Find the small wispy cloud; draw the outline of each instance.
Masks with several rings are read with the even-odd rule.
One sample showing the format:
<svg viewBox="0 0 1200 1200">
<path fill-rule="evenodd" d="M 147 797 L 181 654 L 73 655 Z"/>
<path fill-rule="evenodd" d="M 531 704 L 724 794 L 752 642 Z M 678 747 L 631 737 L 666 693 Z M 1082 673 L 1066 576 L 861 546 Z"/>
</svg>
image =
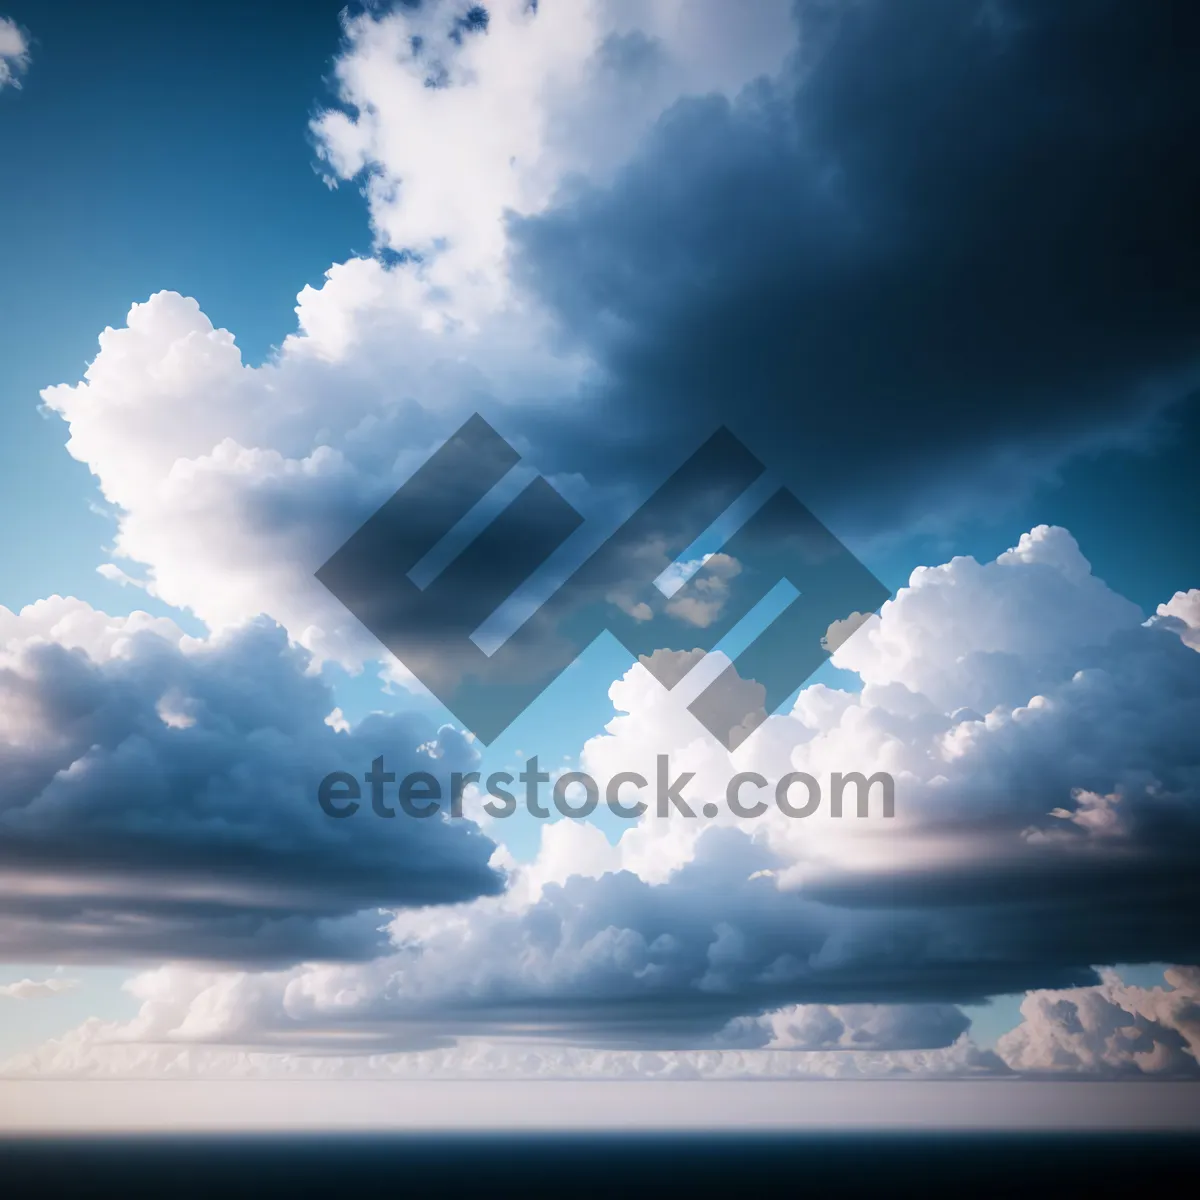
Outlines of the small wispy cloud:
<svg viewBox="0 0 1200 1200">
<path fill-rule="evenodd" d="M 7 86 L 20 87 L 20 77 L 28 66 L 29 58 L 29 42 L 24 32 L 10 19 L 0 16 L 0 90 Z"/>
<path fill-rule="evenodd" d="M 0 985 L 0 996 L 18 1000 L 33 1000 L 47 998 L 76 989 L 80 984 L 78 979 L 55 976 L 42 980 L 24 979 L 10 984 Z"/>
</svg>

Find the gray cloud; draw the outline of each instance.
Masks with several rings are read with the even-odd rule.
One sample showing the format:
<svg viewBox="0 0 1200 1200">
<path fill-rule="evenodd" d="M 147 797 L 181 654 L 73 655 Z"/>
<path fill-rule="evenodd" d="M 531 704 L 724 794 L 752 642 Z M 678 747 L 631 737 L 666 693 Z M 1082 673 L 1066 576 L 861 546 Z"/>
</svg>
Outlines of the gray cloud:
<svg viewBox="0 0 1200 1200">
<path fill-rule="evenodd" d="M 939 1049 L 954 1045 L 971 1026 L 968 1017 L 953 1004 L 892 1004 L 888 1005 L 794 1005 L 753 1018 L 736 1018 L 715 1039 L 722 1048 L 768 1048 L 804 1052 L 837 1050 L 850 1051 L 893 1051 Z"/>
<path fill-rule="evenodd" d="M 146 1018 L 168 1039 L 229 1044 L 262 1041 L 321 1051 L 351 1033 L 361 1051 L 385 1053 L 465 1038 L 515 1037 L 606 1046 L 670 1049 L 764 1044 L 816 1048 L 945 1046 L 963 1033 L 958 1006 L 998 994 L 1094 987 L 1102 982 L 1093 965 L 1124 961 L 1200 962 L 1200 937 L 1192 914 L 1200 898 L 1199 762 L 1194 732 L 1200 717 L 1200 655 L 1185 642 L 1187 607 L 1149 621 L 1096 578 L 1066 531 L 1041 526 L 991 564 L 964 558 L 916 573 L 912 583 L 837 652 L 837 662 L 860 673 L 864 687 L 855 695 L 817 686 L 802 692 L 793 713 L 775 717 L 738 754 L 737 766 L 777 780 L 787 771 L 885 767 L 897 777 L 896 818 L 791 821 L 774 813 L 754 823 L 642 820 L 613 848 L 595 829 L 568 822 L 548 828 L 537 864 L 517 872 L 507 895 L 446 909 L 396 914 L 389 952 L 366 964 L 237 976 L 220 983 L 167 972 Z M 661 689 L 639 665 L 610 691 L 619 715 L 585 749 L 582 763 L 598 777 L 633 768 L 650 778 L 646 759 L 669 750 L 675 771 L 694 771 L 693 802 L 722 795 L 735 763 L 697 735 L 685 701 Z M 889 1006 L 890 1016 L 852 1011 L 855 1005 Z"/>
<path fill-rule="evenodd" d="M 118 647 L 93 643 L 91 650 L 30 635 L 0 661 L 0 913 L 0 948 L 9 957 L 120 961 L 155 956 L 262 962 L 367 956 L 381 948 L 379 906 L 455 902 L 499 890 L 502 878 L 487 865 L 494 846 L 469 821 L 331 821 L 316 804 L 319 781 L 332 770 L 360 775 L 380 753 L 399 775 L 419 769 L 469 770 L 476 754 L 462 736 L 411 716 L 372 717 L 352 734 L 338 734 L 324 721 L 334 705 L 327 685 L 305 673 L 307 655 L 288 644 L 283 631 L 264 620 L 206 643 L 181 644 L 132 620 Z M 58 614 L 60 635 L 71 620 L 96 616 L 77 602 L 50 601 L 69 610 Z M 0 612 L 18 629 L 36 622 Z"/>
<path fill-rule="evenodd" d="M 604 459 L 597 434 L 615 431 L 614 456 L 654 477 L 663 445 L 687 445 L 718 422 L 728 423 L 763 455 L 804 483 L 804 499 L 845 528 L 879 529 L 950 514 L 963 495 L 1012 496 L 1079 447 L 1130 437 L 1130 428 L 1188 392 L 1200 376 L 1200 251 L 1192 229 L 1200 192 L 1193 148 L 1200 138 L 1200 97 L 1188 48 L 1200 34 L 1200 13 L 1184 0 L 1151 6 L 1108 0 L 832 4 L 801 0 L 801 45 L 785 72 L 747 87 L 734 101 L 717 95 L 682 98 L 657 122 L 639 151 L 608 183 L 568 182 L 549 210 L 511 220 L 518 272 L 558 314 L 568 335 L 601 360 L 607 376 L 584 411 L 592 455 Z M 567 411 L 549 438 L 581 444 Z"/>
</svg>

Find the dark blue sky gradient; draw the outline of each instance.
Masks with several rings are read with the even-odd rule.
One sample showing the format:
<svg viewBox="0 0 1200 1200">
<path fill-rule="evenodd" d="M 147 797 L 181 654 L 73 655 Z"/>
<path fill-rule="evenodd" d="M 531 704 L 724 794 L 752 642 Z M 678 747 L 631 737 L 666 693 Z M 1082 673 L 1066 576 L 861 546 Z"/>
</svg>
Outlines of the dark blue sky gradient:
<svg viewBox="0 0 1200 1200">
<path fill-rule="evenodd" d="M 196 297 L 213 322 L 233 330 L 248 361 L 257 362 L 295 328 L 294 296 L 307 283 L 317 284 L 330 264 L 371 248 L 365 205 L 355 189 L 327 190 L 317 173 L 306 118 L 330 97 L 324 82 L 339 44 L 339 0 L 251 3 L 161 4 L 140 0 L 114 5 L 7 0 L 1 11 L 31 32 L 31 65 L 21 89 L 0 92 L 0 230 L 4 231 L 0 302 L 0 475 L 9 513 L 0 533 L 0 602 L 12 608 L 53 591 L 71 591 L 126 609 L 131 598 L 93 574 L 100 544 L 111 536 L 111 525 L 86 507 L 95 492 L 86 470 L 64 453 L 65 425 L 37 414 L 39 388 L 78 380 L 105 325 L 123 325 L 129 306 L 169 288 Z"/>
</svg>

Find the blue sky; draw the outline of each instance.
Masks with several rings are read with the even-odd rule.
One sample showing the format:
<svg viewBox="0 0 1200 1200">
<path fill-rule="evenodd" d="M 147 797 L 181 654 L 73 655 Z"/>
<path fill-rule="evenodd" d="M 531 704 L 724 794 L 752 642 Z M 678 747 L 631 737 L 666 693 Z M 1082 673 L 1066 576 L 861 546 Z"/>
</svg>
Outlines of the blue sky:
<svg viewBox="0 0 1200 1200">
<path fill-rule="evenodd" d="M 109 598 L 115 594 L 90 569 L 107 523 L 88 509 L 96 497 L 87 474 L 62 453 L 61 428 L 38 417 L 39 389 L 72 377 L 94 354 L 98 330 L 122 321 L 131 301 L 167 287 L 198 297 L 217 322 L 236 329 L 247 360 L 259 361 L 293 328 L 295 294 L 305 283 L 318 282 L 331 261 L 371 247 L 366 214 L 353 188 L 331 190 L 321 186 L 304 120 L 324 94 L 322 82 L 338 45 L 337 4 L 290 5 L 285 23 L 268 6 L 215 5 L 185 13 L 134 3 L 103 10 L 87 4 L 9 6 L 8 16 L 29 31 L 38 68 L 16 89 L 2 91 L 7 187 L 2 202 L 7 243 L 3 305 L 5 374 L 0 436 L 6 487 L 20 487 L 29 522 L 5 534 L 5 604 L 23 604 L 56 590 Z"/>
<path fill-rule="evenodd" d="M 1200 446 L 1200 307 L 1183 217 L 1197 182 L 1177 152 L 1200 127 L 1200 100 L 1155 18 L 1114 2 L 1049 18 L 1014 0 L 991 27 L 938 0 L 909 15 L 770 3 L 738 22 L 718 4 L 581 7 L 423 3 L 342 8 L 338 3 L 37 6 L 8 0 L 0 14 L 26 47 L 0 97 L 4 253 L 0 311 L 0 607 L 12 726 L 0 740 L 13 766 L 0 869 L 69 881 L 4 936 L 0 988 L 63 976 L 78 983 L 35 1000 L 8 993 L 0 1052 L 18 1074 L 160 1071 L 157 1046 L 179 1040 L 219 1059 L 232 1046 L 329 1055 L 340 995 L 355 996 L 349 1021 L 381 1055 L 445 1054 L 449 1074 L 528 1027 L 546 1030 L 548 1071 L 598 1072 L 593 1051 L 742 1054 L 740 1072 L 1049 1073 L 1194 1073 L 1196 1032 L 1181 1015 L 1199 952 L 1186 918 L 1198 832 L 1194 725 L 1200 586 L 1194 461 Z M 450 720 L 311 579 L 323 558 L 476 408 L 594 522 L 610 522 L 660 478 L 673 446 L 728 421 L 899 597 L 877 633 L 852 638 L 747 762 L 893 771 L 913 788 L 913 826 L 877 845 L 824 827 L 809 846 L 791 830 L 628 830 L 614 817 L 548 836 L 532 819 L 381 835 L 361 817 L 335 832 L 302 807 L 324 769 L 365 768 L 380 751 L 419 764 L 428 738 L 446 765 L 477 751 L 438 725 Z M 548 768 L 633 769 L 661 745 L 711 785 L 727 767 L 605 636 L 482 754 L 484 773 L 537 755 Z M 1055 993 L 1066 990 L 1084 1032 L 1055 1026 Z M 952 90 L 972 138 L 933 101 Z M 129 640 L 135 608 L 162 622 Z M 1130 1044 L 1097 1050 L 1109 1021 Z M 20 611 L 56 594 L 77 604 Z M 545 927 L 563 942 L 543 963 Z"/>
</svg>

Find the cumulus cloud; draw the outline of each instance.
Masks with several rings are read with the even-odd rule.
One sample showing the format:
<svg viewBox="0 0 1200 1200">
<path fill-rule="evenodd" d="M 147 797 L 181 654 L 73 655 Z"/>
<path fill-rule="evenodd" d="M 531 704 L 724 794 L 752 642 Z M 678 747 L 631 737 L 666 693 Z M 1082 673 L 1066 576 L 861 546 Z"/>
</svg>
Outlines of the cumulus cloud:
<svg viewBox="0 0 1200 1200">
<path fill-rule="evenodd" d="M 612 846 L 599 830 L 568 821 L 547 827 L 538 860 L 513 872 L 505 894 L 449 907 L 398 911 L 389 923 L 389 950 L 368 963 L 304 964 L 277 971 L 209 972 L 169 965 L 140 979 L 141 1015 L 103 1038 L 129 1044 L 259 1046 L 322 1054 L 350 1039 L 364 1055 L 444 1048 L 447 1041 L 521 1040 L 667 1052 L 950 1053 L 965 1034 L 960 1004 L 1003 993 L 1104 987 L 1091 964 L 1122 961 L 1195 961 L 1200 955 L 1192 913 L 1200 862 L 1195 729 L 1200 716 L 1200 659 L 1168 622 L 1150 620 L 1097 579 L 1065 530 L 1039 526 L 990 564 L 964 558 L 914 572 L 911 583 L 836 654 L 862 677 L 859 693 L 812 686 L 731 754 L 705 734 L 686 708 L 688 679 L 668 693 L 639 664 L 611 688 L 617 715 L 583 752 L 582 765 L 601 781 L 631 769 L 653 779 L 656 756 L 669 752 L 672 774 L 690 772 L 689 801 L 721 798 L 734 771 L 754 771 L 771 784 L 794 770 L 828 781 L 833 771 L 890 772 L 896 780 L 895 816 L 818 813 L 805 821 L 787 818 L 771 805 L 755 820 L 644 817 Z M 1013 1049 L 1007 1066 L 1023 1070 L 1030 1052 Z M 1094 819 L 1115 807 L 1119 822 Z"/>
<path fill-rule="evenodd" d="M 967 1032 L 970 1022 L 963 1012 L 954 1005 L 793 1005 L 753 1018 L 737 1018 L 722 1030 L 716 1041 L 724 1047 L 766 1048 L 774 1050 L 816 1051 L 820 1050 L 889 1051 L 951 1047 Z"/>
<path fill-rule="evenodd" d="M 1013 1070 L 1044 1075 L 1083 1074 L 1104 1077 L 1200 1077 L 1200 967 L 1172 967 L 1164 973 L 1168 988 L 1127 986 L 1116 972 L 1106 971 L 1098 987 L 1029 993 L 1021 1005 L 1022 1023 L 999 1039 L 997 1052 Z"/>
<path fill-rule="evenodd" d="M 29 65 L 29 42 L 25 33 L 10 19 L 0 15 L 0 91 L 9 86 L 20 89 L 22 75 Z"/>
<path fill-rule="evenodd" d="M 796 35 L 787 0 L 766 0 L 734 18 L 715 0 L 681 6 L 668 0 L 636 4 L 601 2 L 531 5 L 522 0 L 498 0 L 484 9 L 465 0 L 361 14 L 346 21 L 346 44 L 335 71 L 341 105 L 313 121 L 320 151 L 337 180 L 363 176 L 376 239 L 389 250 L 420 256 L 414 270 L 433 321 L 477 320 L 509 299 L 507 214 L 544 211 L 568 176 L 604 180 L 632 152 L 647 129 L 682 93 L 733 93 L 758 75 L 780 68 Z"/>
<path fill-rule="evenodd" d="M 568 172 L 602 169 L 686 87 L 733 90 L 762 70 L 776 69 L 786 52 L 790 19 L 787 3 L 771 0 L 729 29 L 717 5 L 545 5 L 508 0 L 489 7 L 486 29 L 461 2 L 369 12 L 349 21 L 336 75 L 343 108 L 318 118 L 313 133 L 333 175 L 348 178 L 363 170 L 377 239 L 392 258 L 359 258 L 331 267 L 324 285 L 299 295 L 298 328 L 271 362 L 256 368 L 243 363 L 232 333 L 214 328 L 193 300 L 163 292 L 131 308 L 125 328 L 106 330 L 83 381 L 45 390 L 44 401 L 70 425 L 69 451 L 91 468 L 120 521 L 115 554 L 141 569 L 104 566 L 219 629 L 266 611 L 313 653 L 355 666 L 382 655 L 378 644 L 313 580 L 313 572 L 471 411 L 539 410 L 578 400 L 595 370 L 588 352 L 555 344 L 552 316 L 509 285 L 504 246 L 507 209 L 537 210 Z M 611 145 L 603 151 L 597 119 L 612 97 L 601 59 L 644 40 L 663 77 L 650 89 L 631 79 L 622 85 L 627 111 L 605 117 Z M 535 459 L 575 501 L 583 489 L 569 477 L 586 463 L 553 462 L 544 450 Z M 604 507 L 605 480 L 593 478 L 586 505 Z M 524 421 L 500 422 L 504 435 L 521 443 Z M 404 669 L 389 661 L 389 677 L 404 681 Z M 586 64 L 591 82 L 572 92 Z M 659 36 L 671 38 L 671 50 L 650 46 Z"/>
<path fill-rule="evenodd" d="M 113 618 L 79 601 L 54 597 L 16 613 L 0 610 L 0 949 L 17 959 L 126 961 L 163 956 L 262 962 L 369 956 L 381 945 L 379 906 L 455 902 L 500 889 L 502 878 L 487 865 L 494 846 L 468 821 L 337 822 L 328 818 L 315 803 L 319 781 L 332 770 L 360 776 L 375 756 L 388 752 L 391 769 L 469 769 L 477 754 L 462 735 L 415 718 L 378 716 L 345 733 L 327 721 L 334 707 L 330 691 L 278 627 L 262 621 L 211 639 L 186 638 L 171 621 L 142 614 Z"/>
<path fill-rule="evenodd" d="M 1186 592 L 1178 592 L 1167 602 L 1157 606 L 1157 616 L 1162 619 L 1162 623 L 1176 630 L 1184 642 L 1200 651 L 1200 589 L 1192 589 Z"/>
<path fill-rule="evenodd" d="M 840 874 L 847 889 L 859 867 L 886 866 L 896 887 L 905 872 L 911 888 L 946 886 L 957 871 L 964 886 L 978 872 L 980 895 L 996 882 L 989 875 L 1009 853 L 1028 860 L 1051 852 L 1041 837 L 1068 825 L 1048 816 L 1054 809 L 1076 811 L 1084 793 L 1121 796 L 1124 819 L 1167 858 L 1190 843 L 1194 820 L 1195 754 L 1192 744 L 1200 660 L 1160 620 L 1144 625 L 1141 611 L 1093 576 L 1073 539 L 1062 529 L 1039 527 L 990 564 L 963 557 L 939 567 L 917 569 L 906 587 L 834 653 L 834 664 L 857 673 L 864 684 L 857 694 L 817 685 L 802 691 L 792 712 L 772 718 L 732 757 L 708 740 L 686 707 L 692 694 L 720 664 L 703 663 L 670 693 L 636 668 L 610 690 L 618 715 L 585 749 L 583 763 L 600 778 L 625 769 L 652 776 L 656 753 L 672 746 L 672 769 L 693 771 L 695 799 L 723 801 L 725 781 L 737 770 L 757 771 L 770 781 L 798 769 L 828 781 L 834 771 L 889 772 L 896 778 L 896 819 L 854 823 L 818 816 L 802 822 L 764 813 L 756 834 L 797 864 L 793 873 L 811 888 Z M 659 879 L 687 859 L 700 823 L 682 822 L 629 830 L 622 842 L 630 861 Z M 1076 833 L 1055 871 L 1072 862 L 1072 887 L 1081 885 L 1094 850 L 1082 825 L 1072 825 Z"/>
<path fill-rule="evenodd" d="M 366 191 L 380 254 L 332 265 L 322 286 L 299 294 L 297 330 L 263 366 L 244 364 L 232 333 L 214 328 L 193 300 L 163 292 L 132 308 L 124 328 L 107 330 L 82 382 L 46 389 L 45 402 L 70 425 L 70 452 L 90 467 L 118 519 L 113 570 L 220 629 L 265 611 L 311 652 L 356 667 L 383 652 L 311 575 L 469 413 L 481 410 L 572 503 L 606 531 L 715 425 L 729 423 L 843 533 L 894 529 L 958 510 L 962 496 L 1011 492 L 1074 448 L 1121 436 L 1180 393 L 1193 370 L 1190 235 L 1195 180 L 1176 175 L 1197 133 L 1182 31 L 1197 19 L 1187 5 L 1150 13 L 1116 2 L 1071 7 L 1071 18 L 1013 0 L 999 22 L 953 0 L 911 6 L 755 3 L 752 16 L 719 3 L 493 3 L 484 22 L 466 2 L 449 1 L 351 17 L 334 75 L 340 104 L 315 118 L 313 134 L 332 181 L 358 181 Z M 680 624 L 711 625 L 726 584 L 708 574 L 714 594 L 677 601 Z M 1111 70 L 1096 74 L 1097 47 L 1111 47 Z M 412 682 L 393 660 L 389 677 Z"/>
<path fill-rule="evenodd" d="M 314 578 L 314 572 L 435 448 L 451 430 L 410 398 L 418 394 L 434 415 L 443 405 L 453 412 L 476 391 L 512 388 L 503 378 L 509 354 L 519 354 L 523 333 L 499 341 L 491 355 L 477 335 L 461 332 L 430 340 L 407 328 L 409 317 L 398 304 L 384 336 L 394 342 L 378 362 L 366 356 L 370 378 L 399 364 L 394 387 L 381 397 L 375 378 L 364 381 L 360 359 L 325 366 L 313 360 L 338 341 L 317 313 L 313 331 L 288 344 L 278 360 L 255 369 L 245 365 L 230 333 L 214 329 L 193 300 L 161 292 L 131 310 L 126 327 L 102 334 L 99 353 L 79 386 L 49 388 L 43 397 L 70 425 L 69 451 L 94 471 L 106 498 L 120 514 L 115 553 L 143 568 L 121 573 L 175 607 L 191 609 L 214 630 L 236 625 L 265 611 L 285 626 L 293 639 L 316 654 L 353 665 L 386 656 L 378 643 Z M 334 269 L 326 289 L 395 291 L 402 277 L 371 259 Z M 307 322 L 311 299 L 301 296 L 301 323 Z"/>
</svg>

